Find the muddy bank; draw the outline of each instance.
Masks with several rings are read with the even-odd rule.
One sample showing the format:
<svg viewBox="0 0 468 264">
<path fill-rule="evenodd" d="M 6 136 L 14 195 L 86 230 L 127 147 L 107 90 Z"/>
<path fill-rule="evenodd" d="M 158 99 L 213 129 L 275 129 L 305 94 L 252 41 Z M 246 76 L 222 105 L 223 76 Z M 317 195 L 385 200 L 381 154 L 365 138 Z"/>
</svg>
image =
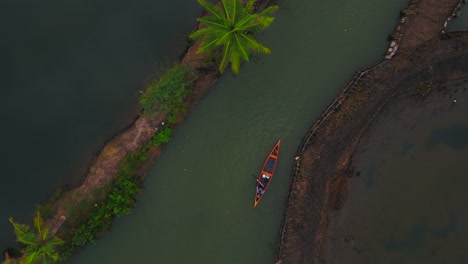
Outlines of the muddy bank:
<svg viewBox="0 0 468 264">
<path fill-rule="evenodd" d="M 400 18 L 393 31 L 389 36 L 391 41 L 385 57 L 386 59 L 390 59 L 396 54 L 399 49 L 410 49 L 438 35 L 443 33 L 447 26 L 449 21 L 453 18 L 458 17 L 461 11 L 461 5 L 465 0 L 449 1 L 436 1 L 410 0 L 408 6 L 400 12 Z"/>
<path fill-rule="evenodd" d="M 51 221 L 47 221 L 49 226 L 59 227 L 64 218 L 68 220 L 70 208 L 84 202 L 93 203 L 87 199 L 94 192 L 98 192 L 100 188 L 110 183 L 117 175 L 118 167 L 124 160 L 127 154 L 137 151 L 148 142 L 163 125 L 168 124 L 165 113 L 158 113 L 151 117 L 140 115 L 125 129 L 106 142 L 103 147 L 91 163 L 81 185 L 66 192 L 54 204 L 54 208 L 57 212 Z M 195 54 L 200 42 L 194 42 L 181 56 L 180 63 L 190 67 L 196 77 L 192 85 L 191 95 L 188 99 L 188 110 L 186 114 L 213 88 L 220 74 L 217 67 L 216 60 L 217 54 Z M 153 146 L 149 151 L 148 159 L 144 163 L 139 169 L 136 176 L 143 179 L 160 154 L 162 148 Z M 175 127 L 183 121 L 185 115 L 180 115 L 176 123 L 171 127 Z M 194 28 L 199 28 L 199 24 Z"/>
<path fill-rule="evenodd" d="M 290 191 L 286 200 L 286 209 L 279 236 L 279 244 L 277 252 L 277 260 L 283 263 L 318 263 L 324 235 L 328 221 L 330 189 L 328 187 L 332 179 L 353 173 L 350 167 L 350 160 L 363 134 L 382 109 L 396 100 L 406 97 L 430 98 L 431 94 L 426 88 L 430 86 L 432 91 L 442 88 L 444 83 L 465 75 L 468 70 L 468 52 L 465 48 L 468 44 L 468 32 L 458 32 L 440 35 L 447 17 L 452 17 L 453 10 L 461 1 L 437 1 L 432 10 L 427 6 L 418 10 L 424 10 L 424 14 L 420 12 L 421 19 L 413 18 L 412 27 L 418 28 L 416 23 L 431 24 L 423 38 L 410 34 L 410 27 L 402 34 L 402 39 L 408 38 L 404 48 L 398 51 L 393 59 L 381 63 L 371 68 L 359 72 L 346 88 L 314 125 L 304 139 L 298 151 L 291 176 Z M 444 13 L 447 16 L 439 15 L 431 16 L 433 10 L 434 14 Z M 440 11 L 442 2 L 445 8 L 445 12 Z M 407 108 L 412 108 L 412 104 L 408 103 Z M 434 1 L 422 1 L 426 4 Z M 438 23 L 434 21 L 437 17 Z"/>
<path fill-rule="evenodd" d="M 466 253 L 456 249 L 460 245 L 464 245 L 466 238 L 462 235 L 468 231 L 463 225 L 457 225 L 456 229 L 449 226 L 448 219 L 463 219 L 468 215 L 464 208 L 468 201 L 463 195 L 463 188 L 468 182 L 465 176 L 468 166 L 464 161 L 468 152 L 468 120 L 466 116 L 468 109 L 468 71 L 466 76 L 444 83 L 430 91 L 432 95 L 423 97 L 404 95 L 397 97 L 383 109 L 362 138 L 351 161 L 351 166 L 359 177 L 349 179 L 349 199 L 341 210 L 330 213 L 323 249 L 320 255 L 320 263 L 352 264 L 373 263 L 466 263 Z M 431 232 L 434 228 L 448 235 L 438 236 Z M 417 230 L 423 230 L 424 236 L 415 235 Z"/>
<path fill-rule="evenodd" d="M 418 53 L 408 52 L 395 58 L 395 62 L 382 64 L 368 72 L 362 81 L 358 83 L 352 95 L 329 117 L 327 122 L 321 126 L 305 145 L 304 149 L 295 162 L 294 169 L 294 179 L 292 183 L 288 207 L 286 210 L 283 229 L 280 235 L 281 242 L 277 257 L 285 263 L 317 263 L 325 230 L 328 220 L 328 200 L 329 192 L 327 186 L 332 179 L 353 172 L 349 166 L 352 155 L 362 135 L 382 109 L 396 100 L 406 97 L 414 97 L 423 100 L 424 96 L 420 93 L 420 89 L 432 83 L 433 92 L 443 88 L 446 82 L 459 78 L 468 72 L 468 50 L 463 49 L 463 45 L 468 45 L 468 32 L 449 33 L 446 40 L 436 39 L 418 48 Z M 406 107 L 411 108 L 414 104 L 408 103 Z M 426 97 L 431 98 L 431 92 Z"/>
</svg>

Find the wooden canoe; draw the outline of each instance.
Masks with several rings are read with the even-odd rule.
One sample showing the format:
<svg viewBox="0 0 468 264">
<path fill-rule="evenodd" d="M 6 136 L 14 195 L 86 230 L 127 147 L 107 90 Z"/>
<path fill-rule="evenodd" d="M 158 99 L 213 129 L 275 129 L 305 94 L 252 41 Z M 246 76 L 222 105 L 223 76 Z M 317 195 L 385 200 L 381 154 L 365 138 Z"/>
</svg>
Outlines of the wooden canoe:
<svg viewBox="0 0 468 264">
<path fill-rule="evenodd" d="M 256 183 L 256 190 L 255 194 L 254 207 L 256 207 L 265 193 L 268 188 L 273 177 L 275 172 L 278 160 L 280 144 L 280 139 L 278 141 L 269 154 L 265 161 Z"/>
</svg>

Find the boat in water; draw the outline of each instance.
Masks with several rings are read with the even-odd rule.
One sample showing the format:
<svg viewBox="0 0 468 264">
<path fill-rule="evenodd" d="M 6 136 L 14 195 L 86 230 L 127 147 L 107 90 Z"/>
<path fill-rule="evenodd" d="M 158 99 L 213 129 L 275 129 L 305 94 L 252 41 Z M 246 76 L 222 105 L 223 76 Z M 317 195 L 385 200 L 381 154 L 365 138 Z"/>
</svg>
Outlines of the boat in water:
<svg viewBox="0 0 468 264">
<path fill-rule="evenodd" d="M 254 203 L 254 207 L 256 207 L 265 193 L 268 188 L 273 177 L 275 172 L 278 160 L 280 144 L 280 139 L 278 141 L 271 151 L 266 159 L 258 178 L 257 178 L 255 198 Z"/>
</svg>

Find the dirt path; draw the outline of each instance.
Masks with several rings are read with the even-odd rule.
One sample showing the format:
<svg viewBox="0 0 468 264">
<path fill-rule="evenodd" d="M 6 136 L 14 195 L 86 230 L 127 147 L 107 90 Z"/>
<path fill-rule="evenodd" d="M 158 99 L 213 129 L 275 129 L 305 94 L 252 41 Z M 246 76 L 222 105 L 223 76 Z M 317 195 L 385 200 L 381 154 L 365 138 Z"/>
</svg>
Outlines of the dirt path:
<svg viewBox="0 0 468 264">
<path fill-rule="evenodd" d="M 52 204 L 56 213 L 52 218 L 46 222 L 47 227 L 52 229 L 53 233 L 68 232 L 73 232 L 73 226 L 67 228 L 70 230 L 63 231 L 69 222 L 69 216 L 86 207 L 95 206 L 95 198 L 106 195 L 105 189 L 117 175 L 118 167 L 124 160 L 127 154 L 134 152 L 146 144 L 154 135 L 158 129 L 162 126 L 162 122 L 166 122 L 166 114 L 159 113 L 150 118 L 143 116 L 138 116 L 134 122 L 107 142 L 90 165 L 88 172 L 84 176 L 81 185 L 66 192 Z M 221 54 L 211 53 L 196 54 L 200 41 L 197 41 L 181 55 L 181 63 L 189 67 L 195 76 L 195 80 L 192 84 L 192 92 L 187 104 L 189 104 L 187 114 L 196 106 L 201 99 L 205 97 L 214 86 L 220 75 L 217 62 L 217 57 Z M 159 156 L 162 150 L 160 147 L 152 147 L 149 151 L 147 160 L 138 168 L 135 177 L 144 178 L 151 167 Z M 268 0 L 258 0 L 256 8 L 258 12 L 264 9 L 270 1 Z M 176 126 L 183 122 L 184 116 L 180 116 L 175 125 Z M 200 23 L 196 28 L 200 28 Z"/>
<path fill-rule="evenodd" d="M 351 158 L 360 139 L 381 109 L 398 97 L 411 96 L 422 97 L 419 87 L 426 87 L 428 83 L 441 84 L 452 78 L 456 79 L 468 71 L 468 50 L 464 49 L 468 44 L 468 32 L 444 35 L 443 39 L 439 37 L 445 22 L 460 1 L 456 0 L 430 0 L 428 1 L 411 1 L 412 5 L 416 2 L 422 6 L 412 6 L 412 10 L 417 10 L 404 25 L 404 29 L 400 27 L 402 48 L 398 50 L 394 58 L 370 69 L 357 74 L 359 81 L 350 81 L 355 84 L 349 92 L 342 93 L 338 98 L 312 127 L 311 131 L 306 135 L 298 151 L 291 177 L 290 190 L 286 203 L 286 209 L 280 232 L 277 259 L 286 264 L 311 263 L 318 263 L 323 239 L 328 221 L 329 206 L 328 202 L 330 190 L 328 186 L 333 179 L 352 173 L 350 166 Z M 420 25 L 416 23 L 423 23 L 424 29 L 416 33 Z M 407 109 L 413 105 L 406 105 Z"/>
</svg>

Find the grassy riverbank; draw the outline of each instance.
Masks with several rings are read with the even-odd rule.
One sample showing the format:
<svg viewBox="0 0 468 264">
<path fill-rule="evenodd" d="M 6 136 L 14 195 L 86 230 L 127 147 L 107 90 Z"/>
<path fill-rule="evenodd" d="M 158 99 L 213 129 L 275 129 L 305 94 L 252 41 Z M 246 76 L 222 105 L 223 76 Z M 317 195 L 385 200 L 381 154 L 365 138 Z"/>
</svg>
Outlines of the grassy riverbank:
<svg viewBox="0 0 468 264">
<path fill-rule="evenodd" d="M 59 250 L 59 254 L 63 260 L 69 257 L 86 244 L 91 243 L 109 231 L 114 218 L 130 213 L 134 207 L 141 189 L 141 182 L 149 169 L 161 152 L 164 145 L 169 141 L 174 130 L 182 122 L 184 117 L 198 100 L 193 98 L 193 91 L 197 84 L 196 69 L 187 64 L 177 63 L 164 70 L 159 79 L 151 83 L 147 88 L 140 101 L 142 108 L 141 115 L 130 128 L 107 143 L 90 169 L 84 183 L 78 188 L 64 193 L 53 198 L 48 204 L 39 206 L 38 209 L 49 215 L 48 224 L 58 230 L 56 235 L 66 242 Z M 139 121 L 146 124 L 143 129 L 137 125 Z M 212 59 L 213 69 L 216 61 Z M 59 221 L 65 217 L 66 221 Z"/>
<path fill-rule="evenodd" d="M 170 139 L 172 133 L 188 113 L 211 89 L 220 75 L 219 70 L 220 54 L 217 50 L 197 54 L 201 41 L 195 41 L 186 51 L 179 62 L 175 63 L 164 70 L 160 77 L 149 85 L 141 99 L 142 112 L 128 128 L 107 142 L 90 166 L 82 184 L 76 188 L 63 192 L 59 190 L 50 201 L 45 204 L 38 206 L 38 210 L 46 217 L 46 226 L 66 243 L 58 250 L 61 260 L 69 257 L 85 245 L 100 237 L 109 231 L 114 218 L 130 213 L 137 200 L 142 180 L 161 152 L 163 147 Z M 257 7 L 258 11 L 259 6 L 265 7 L 267 1 L 261 1 Z"/>
</svg>

